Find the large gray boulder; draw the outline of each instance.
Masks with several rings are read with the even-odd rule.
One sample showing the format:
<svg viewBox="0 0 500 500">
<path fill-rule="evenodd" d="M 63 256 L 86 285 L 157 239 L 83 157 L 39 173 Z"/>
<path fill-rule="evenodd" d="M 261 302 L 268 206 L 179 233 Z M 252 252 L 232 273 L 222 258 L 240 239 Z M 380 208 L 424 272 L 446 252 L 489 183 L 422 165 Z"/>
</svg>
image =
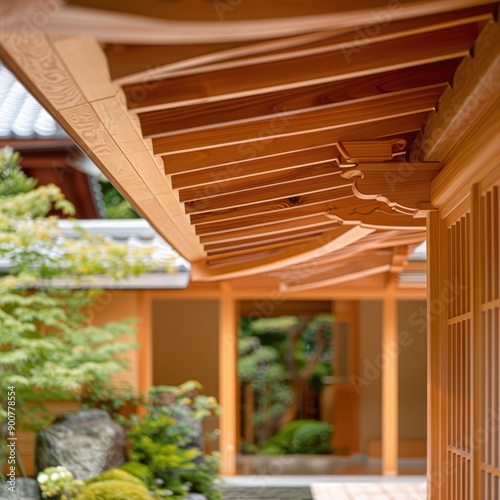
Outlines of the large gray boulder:
<svg viewBox="0 0 500 500">
<path fill-rule="evenodd" d="M 9 483 L 0 484 L 0 499 L 11 500 L 39 500 L 41 497 L 37 481 L 35 479 L 18 477 L 15 481 L 15 486 L 12 487 Z"/>
<path fill-rule="evenodd" d="M 39 432 L 36 439 L 36 447 L 35 451 L 37 472 L 49 467 L 61 465 L 71 471 L 76 479 L 84 479 L 98 475 L 104 471 L 125 463 L 125 430 L 117 423 L 104 410 L 92 409 L 60 414 L 53 423 L 45 429 Z"/>
</svg>

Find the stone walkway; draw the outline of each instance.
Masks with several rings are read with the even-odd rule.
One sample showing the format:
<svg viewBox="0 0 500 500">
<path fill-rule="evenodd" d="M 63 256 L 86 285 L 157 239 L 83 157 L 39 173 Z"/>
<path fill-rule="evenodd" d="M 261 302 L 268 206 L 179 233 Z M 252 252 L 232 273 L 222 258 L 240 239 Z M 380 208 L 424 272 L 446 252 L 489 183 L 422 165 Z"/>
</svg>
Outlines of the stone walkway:
<svg viewBox="0 0 500 500">
<path fill-rule="evenodd" d="M 223 489 L 223 500 L 313 500 L 310 487 L 227 487 Z"/>
<path fill-rule="evenodd" d="M 314 500 L 426 500 L 426 487 L 425 482 L 419 482 L 370 482 L 362 483 L 358 482 L 340 483 L 328 483 L 312 484 L 311 488 Z"/>
<path fill-rule="evenodd" d="M 426 500 L 426 481 L 424 476 L 401 476 L 390 478 L 378 476 L 255 476 L 238 476 L 226 479 L 224 489 L 223 500 L 344 500 Z"/>
</svg>

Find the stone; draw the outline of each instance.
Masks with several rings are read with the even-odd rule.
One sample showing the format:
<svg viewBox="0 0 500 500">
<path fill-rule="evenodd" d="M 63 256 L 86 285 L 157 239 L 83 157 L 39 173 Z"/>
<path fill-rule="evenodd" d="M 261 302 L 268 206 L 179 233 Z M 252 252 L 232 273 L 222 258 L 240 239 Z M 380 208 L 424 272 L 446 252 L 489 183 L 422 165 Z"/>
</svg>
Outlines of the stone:
<svg viewBox="0 0 500 500">
<path fill-rule="evenodd" d="M 15 481 L 15 494 L 9 488 L 9 484 L 7 483 L 0 484 L 0 499 L 11 500 L 40 500 L 41 496 L 37 482 L 35 479 L 18 477 Z"/>
<path fill-rule="evenodd" d="M 207 498 L 205 495 L 197 493 L 190 493 L 186 498 L 186 500 L 207 500 Z"/>
<path fill-rule="evenodd" d="M 52 424 L 37 434 L 35 452 L 37 472 L 52 466 L 64 466 L 73 474 L 76 479 L 86 479 L 98 475 L 104 471 L 119 466 L 125 462 L 125 430 L 111 418 L 107 412 L 97 409 L 91 409 L 82 411 L 60 414 Z"/>
</svg>

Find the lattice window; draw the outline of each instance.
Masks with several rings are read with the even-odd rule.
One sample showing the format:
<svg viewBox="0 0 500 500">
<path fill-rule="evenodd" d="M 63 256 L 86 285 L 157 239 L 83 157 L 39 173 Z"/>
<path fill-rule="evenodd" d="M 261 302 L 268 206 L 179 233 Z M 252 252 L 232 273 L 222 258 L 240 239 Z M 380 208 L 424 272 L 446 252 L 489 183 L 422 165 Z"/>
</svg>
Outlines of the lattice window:
<svg viewBox="0 0 500 500">
<path fill-rule="evenodd" d="M 482 425 L 485 437 L 482 448 L 480 468 L 482 485 L 484 498 L 500 499 L 500 434 L 499 430 L 500 402 L 500 375 L 499 371 L 500 357 L 500 326 L 499 319 L 500 311 L 499 280 L 499 244 L 500 220 L 499 188 L 495 187 L 482 195 L 480 202 L 482 275 L 481 284 L 481 346 L 483 366 L 483 378 Z"/>
<path fill-rule="evenodd" d="M 447 230 L 447 238 L 448 258 L 446 264 L 446 285 L 448 289 L 443 296 L 446 303 L 447 315 L 447 349 L 448 415 L 447 456 L 450 473 L 446 475 L 448 498 L 459 499 L 470 499 L 471 458 L 471 418 L 472 350 L 472 321 L 470 285 L 470 245 L 471 223 L 470 213 L 467 213 L 450 226 Z"/>
</svg>

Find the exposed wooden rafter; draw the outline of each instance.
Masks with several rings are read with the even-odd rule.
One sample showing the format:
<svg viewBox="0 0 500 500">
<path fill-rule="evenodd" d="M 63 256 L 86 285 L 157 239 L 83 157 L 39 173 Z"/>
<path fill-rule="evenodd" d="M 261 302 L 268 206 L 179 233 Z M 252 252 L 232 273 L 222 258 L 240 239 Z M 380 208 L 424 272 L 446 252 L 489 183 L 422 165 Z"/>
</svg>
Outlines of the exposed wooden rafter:
<svg viewBox="0 0 500 500">
<path fill-rule="evenodd" d="M 390 276 L 400 270 L 408 248 L 425 239 L 425 218 L 446 188 L 446 169 L 439 173 L 450 149 L 467 136 L 468 125 L 458 126 L 462 116 L 443 112 L 442 108 L 466 109 L 484 81 L 498 82 L 498 60 L 486 46 L 499 45 L 497 24 L 493 19 L 491 1 L 450 0 L 386 3 L 376 0 L 364 0 L 353 11 L 351 5 L 281 0 L 262 7 L 263 0 L 244 2 L 222 12 L 214 3 L 203 2 L 190 12 L 177 3 L 146 0 L 132 5 L 114 0 L 71 0 L 44 28 L 50 35 L 39 33 L 27 42 L 20 34 L 1 32 L 2 57 L 64 126 L 80 145 L 178 251 L 192 262 L 194 280 L 223 280 L 268 272 L 288 290 L 325 286 L 368 276 Z M 70 36 L 64 31 L 73 26 L 78 34 L 84 19 L 93 38 Z M 481 119 L 490 120 L 485 100 L 476 108 Z M 20 27 L 10 17 L 5 24 L 14 32 Z M 109 22 L 107 37 L 103 23 Z M 286 18 L 280 15 L 287 4 Z"/>
</svg>

